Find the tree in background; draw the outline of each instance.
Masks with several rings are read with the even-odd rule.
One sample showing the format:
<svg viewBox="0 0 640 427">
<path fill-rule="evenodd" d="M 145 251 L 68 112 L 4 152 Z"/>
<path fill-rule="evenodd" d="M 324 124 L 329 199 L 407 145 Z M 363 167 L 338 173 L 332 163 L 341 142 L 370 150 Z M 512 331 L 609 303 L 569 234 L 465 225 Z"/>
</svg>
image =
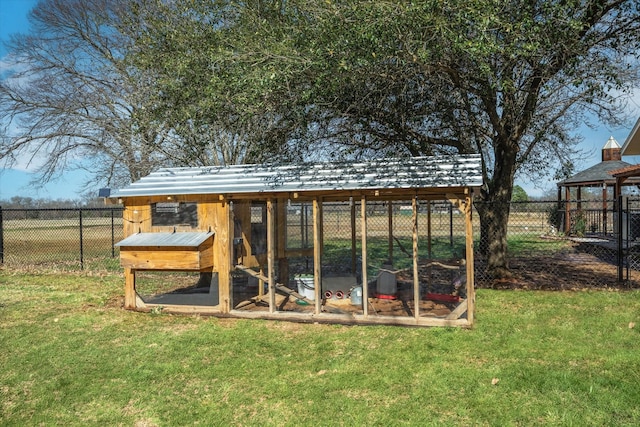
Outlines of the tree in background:
<svg viewBox="0 0 640 427">
<path fill-rule="evenodd" d="M 529 201 L 529 199 L 528 195 L 524 189 L 519 185 L 514 185 L 512 193 L 511 201 L 514 202 L 525 202 Z"/>
<path fill-rule="evenodd" d="M 172 157 L 177 151 L 171 128 L 148 114 L 149 107 L 158 101 L 149 89 L 150 79 L 138 70 L 129 66 L 124 60 L 130 50 L 139 25 L 135 20 L 134 7 L 145 2 L 117 2 L 109 0 L 42 0 L 30 13 L 30 33 L 13 35 L 9 45 L 11 69 L 3 75 L 0 84 L 0 114 L 3 118 L 0 136 L 0 157 L 8 167 L 20 162 L 37 168 L 37 183 L 43 183 L 55 178 L 64 171 L 75 168 L 87 169 L 95 179 L 85 185 L 123 185 L 136 180 L 162 165 L 180 164 L 180 158 Z"/>
<path fill-rule="evenodd" d="M 310 1 L 186 2 L 175 1 L 171 7 L 198 12 L 180 15 L 193 23 L 177 27 L 172 23 L 148 32 L 137 56 L 144 57 L 148 46 L 146 64 L 161 63 L 158 87 L 163 94 L 174 92 L 168 105 L 187 112 L 190 105 L 204 105 L 216 113 L 203 120 L 221 123 L 228 117 L 271 117 L 279 139 L 262 132 L 256 140 L 264 153 L 293 153 L 304 158 L 342 158 L 481 153 L 485 184 L 476 204 L 481 220 L 481 253 L 485 255 L 488 268 L 496 277 L 509 276 L 507 253 L 507 224 L 515 174 L 548 175 L 551 165 L 569 171 L 578 138 L 574 132 L 591 113 L 610 123 L 619 123 L 624 106 L 622 94 L 638 84 L 636 53 L 640 38 L 640 6 L 632 0 L 531 1 L 465 0 L 413 2 L 314 2 Z M 183 33 L 171 28 L 188 28 Z"/>
<path fill-rule="evenodd" d="M 95 156 L 121 152 L 126 156 L 110 164 L 127 167 L 138 161 L 141 165 L 216 164 L 247 161 L 343 158 L 479 153 L 483 158 L 484 188 L 476 203 L 481 221 L 481 252 L 495 277 L 509 276 L 506 233 L 515 173 L 548 174 L 552 164 L 568 171 L 577 138 L 573 131 L 592 113 L 613 124 L 621 119 L 623 93 L 638 84 L 637 53 L 640 37 L 640 7 L 635 0 L 514 0 L 463 0 L 411 2 L 363 1 L 320 2 L 307 0 L 276 1 L 140 0 L 113 3 L 105 0 L 46 1 L 42 4 L 62 10 L 100 5 L 96 13 L 80 15 L 70 10 L 59 19 L 36 19 L 47 31 L 36 29 L 34 40 L 45 40 L 44 46 L 59 48 L 40 56 L 37 46 L 14 44 L 31 61 L 24 61 L 25 73 L 16 77 L 31 77 L 25 88 L 38 88 L 36 76 L 50 79 L 38 89 L 47 94 L 56 86 L 52 99 L 73 99 L 76 92 L 83 94 L 77 102 L 63 102 L 64 115 L 45 115 L 58 109 L 41 108 L 42 103 L 24 103 L 19 87 L 2 84 L 0 110 L 22 121 L 30 136 L 11 140 L 3 156 L 40 143 L 66 158 L 77 146 L 53 144 L 80 139 L 78 147 Z M 104 57 L 108 79 L 101 80 L 83 68 L 78 80 L 75 69 Z M 126 121 L 113 130 L 104 123 L 84 119 L 106 109 Z M 56 123 L 82 124 L 65 136 Z M 72 41 L 93 50 L 74 55 Z M 76 82 L 60 94 L 56 88 L 69 82 Z M 48 13 L 40 4 L 33 15 Z M 65 21 L 76 22 L 68 35 Z M 104 128 L 109 139 L 97 137 Z"/>
<path fill-rule="evenodd" d="M 320 80 L 314 102 L 323 107 L 332 124 L 325 128 L 347 137 L 343 145 L 349 150 L 379 150 L 385 153 L 407 155 L 475 152 L 482 154 L 485 185 L 476 203 L 481 221 L 481 253 L 485 255 L 489 272 L 498 277 L 509 277 L 507 253 L 507 225 L 515 173 L 548 174 L 551 165 L 569 170 L 577 139 L 573 131 L 585 122 L 586 114 L 596 114 L 608 123 L 619 123 L 623 118 L 624 100 L 621 94 L 638 85 L 637 50 L 640 39 L 640 5 L 631 1 L 502 1 L 480 0 L 397 4 L 388 2 L 344 3 L 332 4 L 322 20 L 325 27 L 314 40 L 327 40 L 323 56 L 318 59 Z"/>
<path fill-rule="evenodd" d="M 176 0 L 171 2 L 159 2 L 152 8 L 136 8 L 137 20 L 143 23 L 136 36 L 135 45 L 127 57 L 128 64 L 150 77 L 157 101 L 149 111 L 157 120 L 171 124 L 174 134 L 183 142 L 182 149 L 198 163 L 208 162 L 215 165 L 255 162 L 300 160 L 311 151 L 304 144 L 296 145 L 307 133 L 305 108 L 301 100 L 304 94 L 295 92 L 301 88 L 287 86 L 294 74 L 300 72 L 309 59 L 299 55 L 293 43 L 298 35 L 294 30 L 300 28 L 301 13 L 296 2 L 250 0 L 245 2 Z M 290 108 L 292 98 L 297 108 Z"/>
</svg>

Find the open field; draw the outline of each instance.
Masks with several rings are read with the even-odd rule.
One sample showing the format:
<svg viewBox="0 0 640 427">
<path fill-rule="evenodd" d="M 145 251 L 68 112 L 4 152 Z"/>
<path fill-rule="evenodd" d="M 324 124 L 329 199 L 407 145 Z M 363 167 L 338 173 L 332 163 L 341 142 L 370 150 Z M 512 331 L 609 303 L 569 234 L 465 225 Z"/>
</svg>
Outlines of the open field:
<svg viewBox="0 0 640 427">
<path fill-rule="evenodd" d="M 586 291 L 564 292 L 478 290 L 476 327 L 470 330 L 387 327 L 354 327 L 137 313 L 122 310 L 122 275 L 20 274 L 3 271 L 0 280 L 0 425 L 116 425 L 139 426 L 233 425 L 640 425 L 640 351 L 640 291 Z"/>
</svg>

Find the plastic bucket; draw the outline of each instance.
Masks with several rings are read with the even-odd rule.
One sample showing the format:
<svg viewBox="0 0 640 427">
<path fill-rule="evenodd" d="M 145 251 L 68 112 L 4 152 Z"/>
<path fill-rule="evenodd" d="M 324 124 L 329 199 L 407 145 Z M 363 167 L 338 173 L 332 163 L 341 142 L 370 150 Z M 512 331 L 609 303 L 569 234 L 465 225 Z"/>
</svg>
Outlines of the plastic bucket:
<svg viewBox="0 0 640 427">
<path fill-rule="evenodd" d="M 298 293 L 310 300 L 315 300 L 314 276 L 310 275 L 301 275 L 296 277 L 296 281 L 298 288 Z"/>
<path fill-rule="evenodd" d="M 351 304 L 354 305 L 362 305 L 362 295 L 363 291 L 361 286 L 358 286 L 351 289 L 350 296 Z"/>
</svg>

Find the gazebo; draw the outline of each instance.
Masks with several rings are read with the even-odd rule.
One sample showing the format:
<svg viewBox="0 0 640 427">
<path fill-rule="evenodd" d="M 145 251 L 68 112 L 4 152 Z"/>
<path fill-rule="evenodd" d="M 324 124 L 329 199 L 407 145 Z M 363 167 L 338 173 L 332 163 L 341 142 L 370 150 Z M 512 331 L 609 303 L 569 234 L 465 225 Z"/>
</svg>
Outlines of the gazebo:
<svg viewBox="0 0 640 427">
<path fill-rule="evenodd" d="M 571 227 L 571 214 L 572 208 L 571 189 L 576 188 L 575 204 L 578 212 L 582 212 L 582 187 L 602 188 L 602 213 L 600 229 L 604 235 L 608 232 L 607 221 L 608 201 L 610 196 L 609 189 L 613 188 L 612 198 L 620 194 L 622 185 L 640 185 L 640 178 L 626 176 L 624 180 L 617 178 L 611 173 L 627 169 L 633 165 L 622 160 L 622 149 L 618 142 L 611 136 L 603 147 L 602 152 L 601 162 L 566 179 L 557 183 L 558 191 L 558 204 L 564 202 L 564 217 L 563 232 L 568 233 Z"/>
<path fill-rule="evenodd" d="M 616 179 L 616 186 L 615 199 L 618 204 L 618 212 L 621 217 L 626 214 L 628 222 L 630 210 L 628 202 L 623 204 L 621 189 L 623 185 L 636 184 L 640 178 L 640 164 L 630 165 L 625 167 L 611 171 L 611 175 Z M 629 242 L 625 235 L 624 225 L 626 225 L 627 234 L 629 230 L 629 224 L 624 224 L 619 220 L 617 232 L 618 234 L 617 250 L 618 254 L 618 281 L 622 282 L 624 279 L 623 269 L 624 271 L 624 257 L 628 255 L 628 250 Z M 635 125 L 625 141 L 621 150 L 621 155 L 640 155 L 640 118 L 638 118 Z M 625 252 L 625 243 L 628 249 Z M 627 261 L 627 268 L 629 264 Z"/>
<path fill-rule="evenodd" d="M 621 195 L 621 191 L 619 190 L 630 178 L 640 177 L 640 164 L 629 165 L 620 169 L 614 170 L 610 173 L 616 178 L 616 198 Z M 621 155 L 640 155 L 640 118 L 638 118 L 634 127 L 626 139 L 621 149 Z"/>
</svg>

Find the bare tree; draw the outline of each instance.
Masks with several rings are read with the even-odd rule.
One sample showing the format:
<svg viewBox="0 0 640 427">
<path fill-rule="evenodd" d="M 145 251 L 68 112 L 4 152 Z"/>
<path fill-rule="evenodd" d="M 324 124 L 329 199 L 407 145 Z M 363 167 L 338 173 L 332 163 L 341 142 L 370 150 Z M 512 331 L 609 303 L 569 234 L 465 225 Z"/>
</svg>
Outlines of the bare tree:
<svg viewBox="0 0 640 427">
<path fill-rule="evenodd" d="M 163 125 L 147 119 L 144 112 L 148 102 L 146 79 L 138 71 L 127 68 L 123 60 L 131 43 L 130 31 L 132 23 L 128 2 L 104 0 L 43 0 L 30 12 L 31 31 L 27 34 L 14 35 L 9 44 L 11 66 L 0 83 L 0 116 L 4 116 L 2 137 L 0 144 L 0 157 L 8 166 L 22 161 L 37 169 L 40 180 L 47 181 L 72 168 L 83 168 L 89 170 L 97 182 L 115 185 L 129 182 L 147 174 L 164 159 L 157 149 L 167 139 L 168 131 Z"/>
</svg>

